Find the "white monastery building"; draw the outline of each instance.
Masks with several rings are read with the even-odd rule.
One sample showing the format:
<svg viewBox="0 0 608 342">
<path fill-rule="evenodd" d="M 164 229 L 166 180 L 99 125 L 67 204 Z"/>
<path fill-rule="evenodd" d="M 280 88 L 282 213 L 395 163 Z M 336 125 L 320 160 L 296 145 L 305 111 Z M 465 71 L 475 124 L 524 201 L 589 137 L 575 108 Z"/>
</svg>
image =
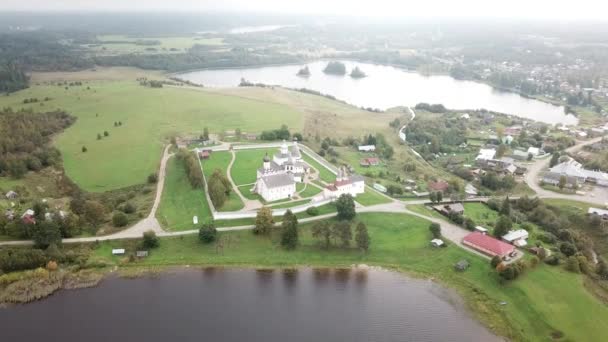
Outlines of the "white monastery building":
<svg viewBox="0 0 608 342">
<path fill-rule="evenodd" d="M 345 170 L 341 168 L 338 171 L 337 177 L 335 182 L 330 184 L 325 187 L 324 192 L 324 196 L 326 199 L 333 198 L 337 198 L 343 194 L 349 194 L 354 197 L 358 194 L 364 193 L 365 189 L 364 177 L 357 175 L 351 175 L 349 176 Z"/>
<path fill-rule="evenodd" d="M 257 179 L 254 190 L 267 202 L 290 198 L 296 193 L 296 182 L 303 182 L 306 174 L 309 170 L 309 166 L 302 160 L 302 156 L 296 140 L 290 148 L 284 140 L 278 152 L 272 157 L 272 161 L 267 154 L 263 160 L 263 167 L 257 170 Z"/>
</svg>

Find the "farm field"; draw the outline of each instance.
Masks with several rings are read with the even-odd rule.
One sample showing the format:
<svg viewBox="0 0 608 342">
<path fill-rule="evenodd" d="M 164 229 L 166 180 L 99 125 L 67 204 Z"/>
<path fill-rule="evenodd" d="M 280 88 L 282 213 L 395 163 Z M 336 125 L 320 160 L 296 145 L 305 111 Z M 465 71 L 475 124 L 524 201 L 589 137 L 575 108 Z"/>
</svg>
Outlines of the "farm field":
<svg viewBox="0 0 608 342">
<path fill-rule="evenodd" d="M 55 144 L 62 153 L 66 172 L 83 190 L 98 192 L 107 191 L 145 182 L 146 177 L 157 170 L 161 155 L 162 145 L 168 142 L 170 137 L 180 133 L 200 133 L 206 125 L 212 132 L 240 128 L 246 131 L 259 131 L 285 124 L 294 129 L 300 129 L 304 123 L 302 113 L 284 105 L 208 92 L 200 89 L 169 87 L 154 89 L 141 86 L 136 81 L 85 81 L 82 86 L 67 87 L 47 84 L 42 84 L 0 98 L 0 106 L 45 111 L 64 109 L 78 118 L 75 124 L 56 137 Z M 49 97 L 53 100 L 34 104 L 23 104 L 23 99 Z M 105 130 L 110 134 L 98 141 L 97 134 L 103 134 Z M 114 128 L 114 122 L 122 121 L 122 126 Z M 83 145 L 89 150 L 85 154 L 81 150 Z"/>
<path fill-rule="evenodd" d="M 172 231 L 178 231 L 198 228 L 193 223 L 193 216 L 198 216 L 199 223 L 208 222 L 212 220 L 211 211 L 207 202 L 203 189 L 193 189 L 187 178 L 184 166 L 174 157 L 167 163 L 167 173 L 160 205 L 156 214 L 157 218 L 165 230 Z"/>
<path fill-rule="evenodd" d="M 220 38 L 205 38 L 197 36 L 152 37 L 133 37 L 122 35 L 103 35 L 97 37 L 99 44 L 89 44 L 84 46 L 94 52 L 101 55 L 127 54 L 134 53 L 177 53 L 186 51 L 196 44 L 200 45 L 215 46 L 219 48 L 223 48 L 223 40 Z M 145 42 L 157 41 L 159 44 L 154 45 L 136 44 L 138 41 Z"/>
<path fill-rule="evenodd" d="M 454 245 L 439 249 L 429 247 L 428 221 L 412 216 L 397 214 L 359 214 L 354 221 L 364 221 L 368 227 L 372 243 L 369 253 L 365 254 L 353 248 L 348 249 L 334 248 L 323 250 L 318 247 L 310 232 L 311 224 L 301 224 L 300 229 L 300 247 L 294 251 L 289 252 L 279 248 L 278 235 L 267 238 L 253 235 L 250 231 L 220 232 L 220 238 L 229 238 L 234 242 L 221 253 L 217 253 L 214 245 L 201 245 L 196 235 L 173 238 L 163 238 L 159 248 L 151 253 L 150 257 L 139 262 L 139 266 L 180 265 L 186 263 L 193 265 L 213 265 L 263 267 L 293 267 L 297 266 L 346 267 L 361 263 L 392 268 L 425 277 L 429 277 L 454 288 L 462 295 L 474 315 L 496 332 L 513 340 L 549 340 L 552 334 L 562 334 L 566 340 L 601 340 L 608 332 L 608 326 L 602 323 L 608 318 L 608 308 L 586 291 L 582 283 L 582 276 L 564 271 L 560 268 L 541 264 L 514 281 L 503 285 L 499 281 L 496 272 L 489 267 L 487 260 L 469 253 Z M 110 256 L 112 247 L 125 245 L 125 241 L 101 242 L 94 254 L 94 259 L 119 264 L 120 258 Z M 472 264 L 466 272 L 455 272 L 452 265 L 463 258 Z"/>
</svg>

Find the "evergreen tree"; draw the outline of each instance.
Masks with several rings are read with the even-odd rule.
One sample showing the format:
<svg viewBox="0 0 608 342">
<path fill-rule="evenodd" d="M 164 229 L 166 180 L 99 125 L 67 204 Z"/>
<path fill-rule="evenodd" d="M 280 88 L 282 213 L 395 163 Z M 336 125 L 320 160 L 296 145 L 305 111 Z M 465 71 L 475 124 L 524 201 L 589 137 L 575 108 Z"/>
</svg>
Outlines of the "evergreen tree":
<svg viewBox="0 0 608 342">
<path fill-rule="evenodd" d="M 296 248 L 299 242 L 298 229 L 298 222 L 296 216 L 290 211 L 292 210 L 287 210 L 283 217 L 282 225 L 281 240 L 281 246 L 288 250 L 292 250 Z"/>
<path fill-rule="evenodd" d="M 550 163 L 550 167 L 552 167 L 558 164 L 559 163 L 560 153 L 558 152 L 554 152 L 551 158 Z"/>
<path fill-rule="evenodd" d="M 358 248 L 363 251 L 367 252 L 369 248 L 370 244 L 370 239 L 366 225 L 362 222 L 359 222 L 357 226 L 356 225 L 355 241 Z"/>
<path fill-rule="evenodd" d="M 494 229 L 494 236 L 498 237 L 499 238 L 507 234 L 511 228 L 512 224 L 511 219 L 507 216 L 501 215 L 498 220 Z"/>
<path fill-rule="evenodd" d="M 202 226 L 199 230 L 199 240 L 204 243 L 207 244 L 212 242 L 216 240 L 217 232 L 217 231 L 213 222 L 211 223 L 207 223 L 202 225 Z"/>
<path fill-rule="evenodd" d="M 510 201 L 508 195 L 504 200 L 501 207 L 500 212 L 501 215 L 510 216 L 511 210 L 511 206 Z"/>
</svg>

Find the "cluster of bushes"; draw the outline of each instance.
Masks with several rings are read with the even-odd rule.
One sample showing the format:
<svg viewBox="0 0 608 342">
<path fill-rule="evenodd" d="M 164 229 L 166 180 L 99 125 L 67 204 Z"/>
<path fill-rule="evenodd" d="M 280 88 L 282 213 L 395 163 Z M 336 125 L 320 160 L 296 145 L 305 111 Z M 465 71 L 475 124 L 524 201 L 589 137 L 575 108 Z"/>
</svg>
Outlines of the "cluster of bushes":
<svg viewBox="0 0 608 342">
<path fill-rule="evenodd" d="M 480 183 L 485 187 L 492 190 L 509 190 L 513 188 L 516 184 L 515 180 L 512 175 L 507 175 L 500 177 L 494 172 L 489 171 L 480 177 Z"/>
<path fill-rule="evenodd" d="M 230 182 L 224 173 L 220 169 L 216 169 L 209 178 L 208 183 L 208 190 L 210 198 L 215 208 L 221 208 L 224 204 L 228 198 L 232 190 L 232 187 Z"/>
<path fill-rule="evenodd" d="M 0 175 L 8 175 L 19 178 L 23 176 L 28 171 L 37 171 L 45 167 L 55 165 L 60 162 L 60 152 L 49 145 L 51 136 L 70 126 L 76 119 L 64 112 L 35 113 L 31 110 L 14 112 L 11 108 L 6 108 L 0 111 Z"/>
<path fill-rule="evenodd" d="M 199 162 L 193 153 L 184 150 L 180 150 L 177 154 L 177 160 L 181 162 L 184 165 L 188 179 L 193 188 L 204 188 L 204 180 L 201 168 Z"/>
<path fill-rule="evenodd" d="M 420 103 L 416 104 L 415 109 L 419 110 L 423 110 L 434 113 L 443 113 L 447 112 L 447 110 L 443 104 L 433 104 L 423 103 Z"/>
<path fill-rule="evenodd" d="M 263 131 L 260 135 L 259 138 L 261 140 L 273 141 L 274 140 L 290 140 L 291 135 L 287 126 L 286 125 L 282 125 L 279 129 Z"/>
</svg>

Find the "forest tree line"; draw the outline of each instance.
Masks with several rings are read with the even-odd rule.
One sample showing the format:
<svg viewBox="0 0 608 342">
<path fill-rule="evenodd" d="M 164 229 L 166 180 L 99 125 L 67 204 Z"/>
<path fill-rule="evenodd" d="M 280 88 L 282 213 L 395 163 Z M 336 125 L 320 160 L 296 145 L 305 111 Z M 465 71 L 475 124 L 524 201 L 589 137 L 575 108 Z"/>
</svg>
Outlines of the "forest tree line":
<svg viewBox="0 0 608 342">
<path fill-rule="evenodd" d="M 75 122 L 75 117 L 61 111 L 42 113 L 35 113 L 30 110 L 13 111 L 10 107 L 0 111 L 0 176 L 22 177 L 28 171 L 37 171 L 45 167 L 58 164 L 60 160 L 60 152 L 49 144 L 51 136 L 65 129 Z"/>
</svg>

